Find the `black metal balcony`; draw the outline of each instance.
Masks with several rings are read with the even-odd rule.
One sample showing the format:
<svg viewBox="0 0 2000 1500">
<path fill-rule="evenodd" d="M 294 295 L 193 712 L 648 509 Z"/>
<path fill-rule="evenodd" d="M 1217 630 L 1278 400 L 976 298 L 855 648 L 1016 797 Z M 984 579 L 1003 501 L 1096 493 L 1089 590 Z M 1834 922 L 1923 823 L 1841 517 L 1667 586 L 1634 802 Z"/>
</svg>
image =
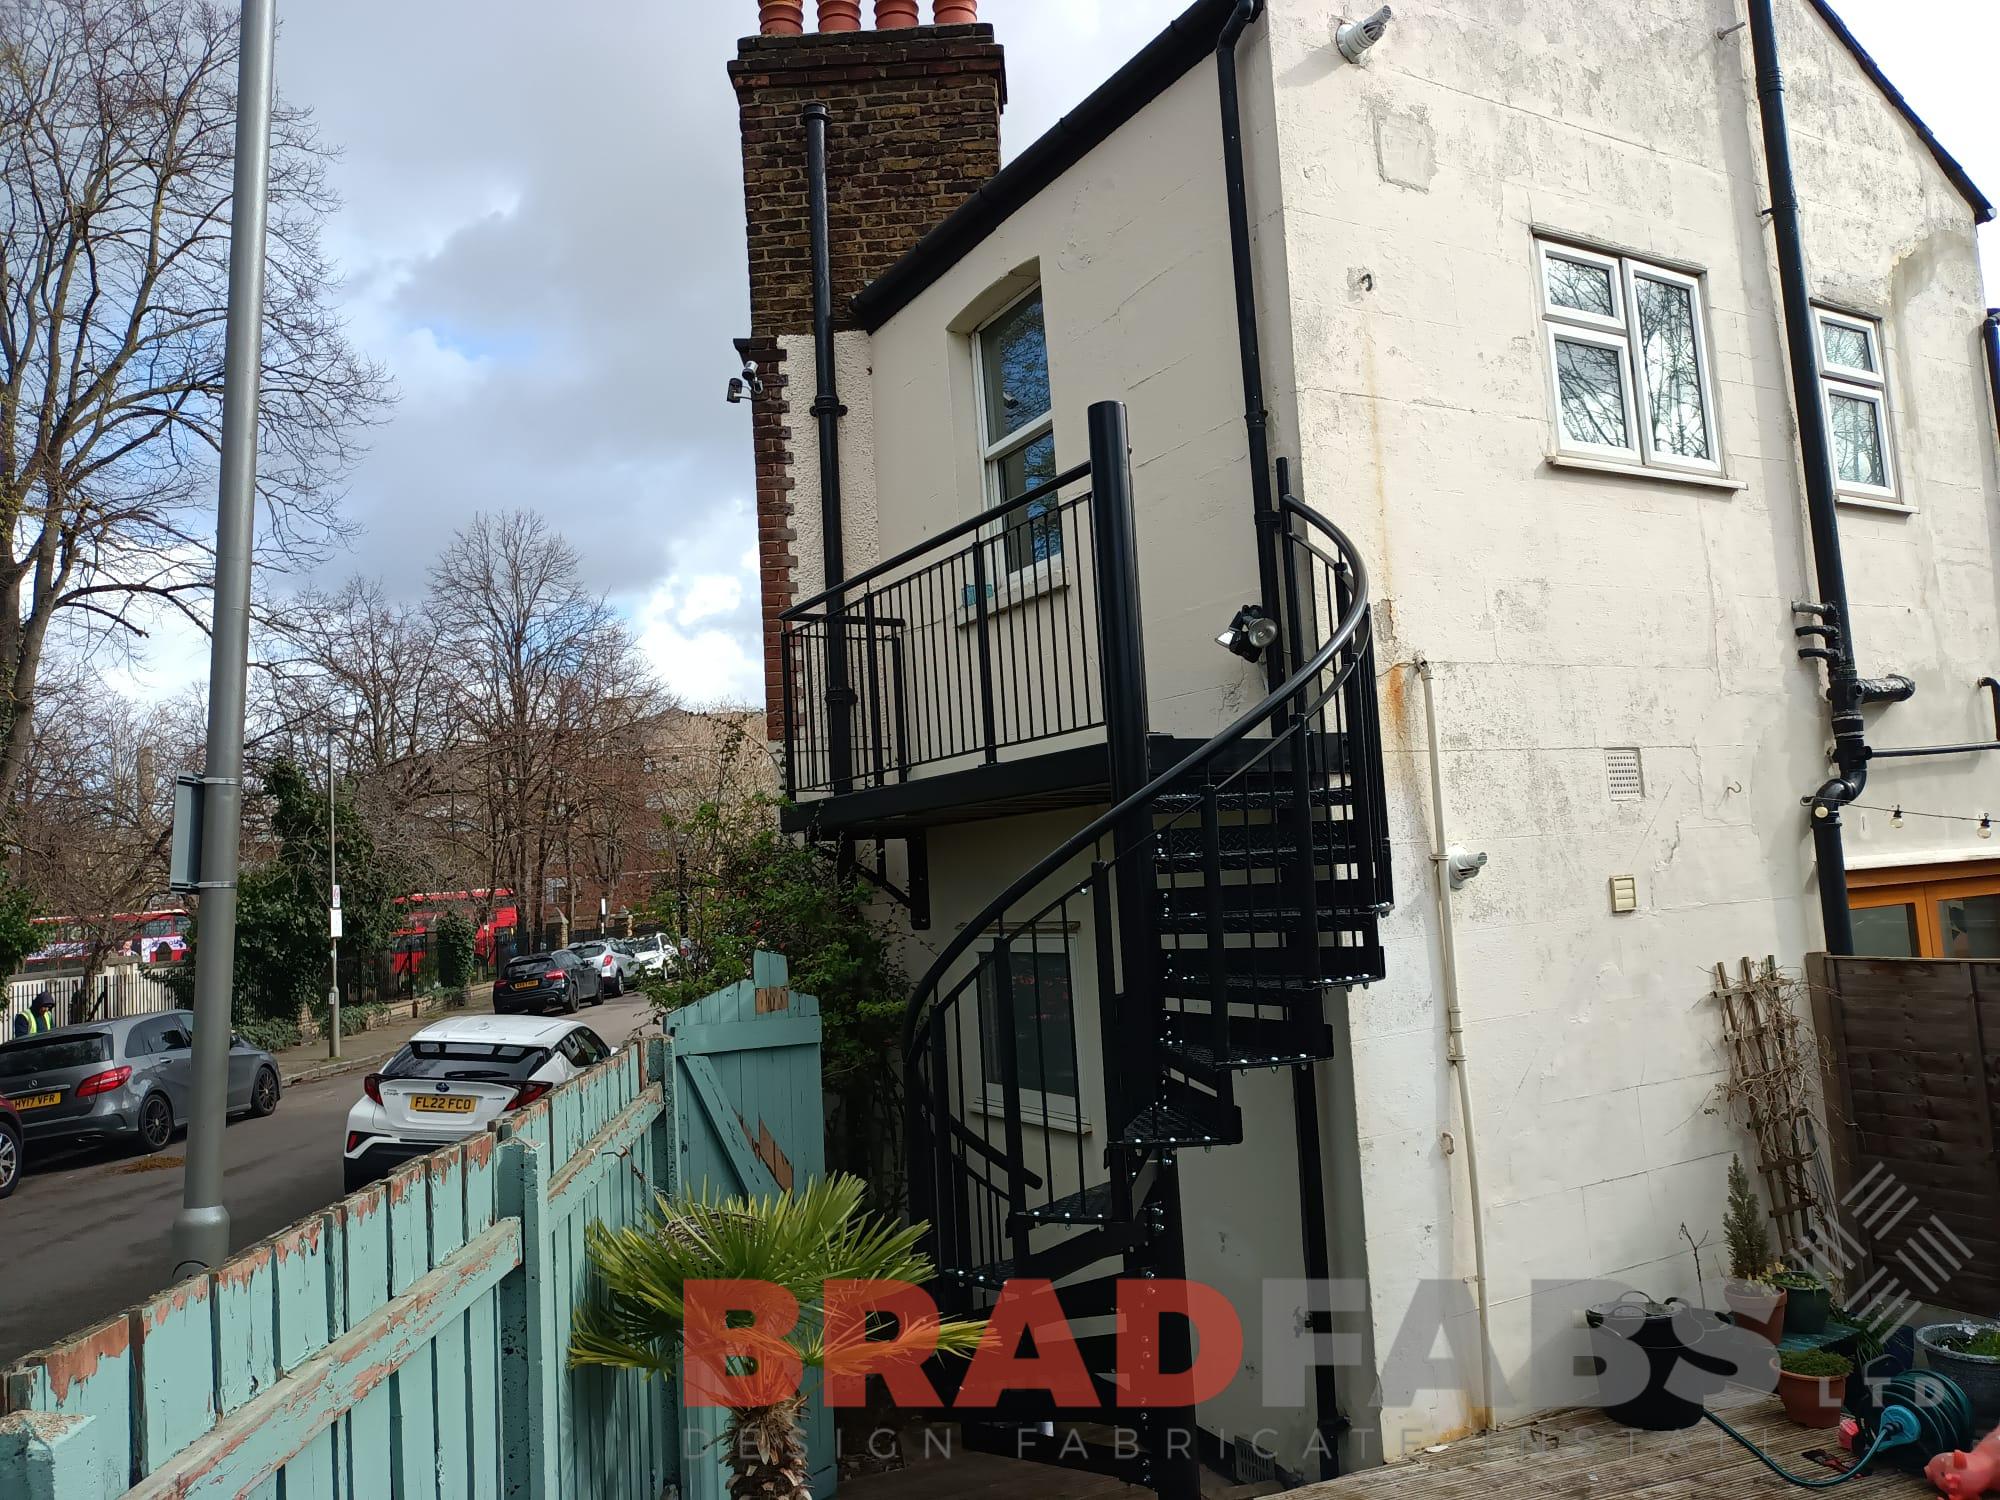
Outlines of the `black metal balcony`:
<svg viewBox="0 0 2000 1500">
<path fill-rule="evenodd" d="M 1092 500 L 1087 465 L 1065 472 L 995 509 L 969 519 L 787 610 L 781 618 L 787 791 L 795 799 L 842 795 L 907 782 L 914 776 L 993 765 L 1007 752 L 1077 737 L 1104 726 L 1104 709 L 1099 680 Z"/>
</svg>

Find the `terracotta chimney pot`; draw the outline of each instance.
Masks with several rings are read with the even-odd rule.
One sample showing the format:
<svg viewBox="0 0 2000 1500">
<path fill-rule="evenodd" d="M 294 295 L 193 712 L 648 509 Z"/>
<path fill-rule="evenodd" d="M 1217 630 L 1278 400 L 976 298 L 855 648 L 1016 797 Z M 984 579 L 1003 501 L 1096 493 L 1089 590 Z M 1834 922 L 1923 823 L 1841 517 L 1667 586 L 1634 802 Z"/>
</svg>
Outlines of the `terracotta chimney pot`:
<svg viewBox="0 0 2000 1500">
<path fill-rule="evenodd" d="M 819 29 L 822 33 L 855 32 L 861 30 L 861 11 L 860 0 L 818 0 Z"/>
<path fill-rule="evenodd" d="M 920 24 L 918 0 L 875 0 L 875 27 L 880 30 L 914 27 Z"/>
<path fill-rule="evenodd" d="M 802 35 L 804 29 L 803 0 L 759 0 L 760 35 Z"/>
<path fill-rule="evenodd" d="M 978 18 L 978 0 L 935 0 L 935 23 L 940 26 L 977 23 Z"/>
</svg>

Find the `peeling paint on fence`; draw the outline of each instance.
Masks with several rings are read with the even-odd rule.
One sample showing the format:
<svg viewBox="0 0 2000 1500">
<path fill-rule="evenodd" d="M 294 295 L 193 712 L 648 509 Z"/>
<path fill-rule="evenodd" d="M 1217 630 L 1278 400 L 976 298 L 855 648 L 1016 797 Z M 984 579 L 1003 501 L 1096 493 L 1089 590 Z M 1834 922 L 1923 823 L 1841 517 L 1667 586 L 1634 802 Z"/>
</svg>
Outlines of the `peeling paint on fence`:
<svg viewBox="0 0 2000 1500">
<path fill-rule="evenodd" d="M 655 1500 L 670 1482 L 690 1496 L 721 1493 L 717 1456 L 680 1440 L 687 1421 L 670 1384 L 565 1365 L 571 1311 L 588 1286 L 584 1233 L 590 1222 L 635 1223 L 685 1179 L 679 1096 L 690 1087 L 669 1042 L 635 1044 L 488 1134 L 445 1149 L 245 1250 L 214 1272 L 184 1282 L 0 1373 L 0 1495 L 45 1500 L 184 1500 L 197 1496 L 346 1500 L 512 1500 Z M 774 1102 L 818 1099 L 817 1004 L 801 995 L 776 1012 L 757 1005 L 757 990 L 787 989 L 783 961 L 761 954 L 755 978 L 678 1014 L 731 1054 L 722 1078 L 711 1065 L 702 1083 L 729 1109 L 772 1124 L 758 1154 L 793 1163 L 804 1180 L 820 1172 L 823 1151 L 816 1114 Z"/>
</svg>

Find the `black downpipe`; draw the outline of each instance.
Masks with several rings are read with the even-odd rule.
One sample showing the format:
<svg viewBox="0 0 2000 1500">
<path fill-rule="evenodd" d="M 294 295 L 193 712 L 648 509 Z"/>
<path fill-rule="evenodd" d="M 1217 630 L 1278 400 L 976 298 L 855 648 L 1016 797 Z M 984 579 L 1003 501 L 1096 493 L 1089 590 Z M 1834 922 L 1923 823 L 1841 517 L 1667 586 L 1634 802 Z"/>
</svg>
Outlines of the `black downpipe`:
<svg viewBox="0 0 2000 1500">
<path fill-rule="evenodd" d="M 823 587 L 834 589 L 844 580 L 843 514 L 840 469 L 839 424 L 846 411 L 838 398 L 830 248 L 827 144 L 829 109 L 817 101 L 804 109 L 807 139 L 816 391 L 811 410 L 817 422 L 822 532 Z M 852 790 L 852 711 L 856 700 L 849 682 L 843 600 L 836 591 L 827 604 L 827 680 L 829 772 L 835 794 Z"/>
<path fill-rule="evenodd" d="M 1275 614 L 1279 593 L 1277 551 L 1278 514 L 1274 500 L 1255 275 L 1247 193 L 1236 48 L 1244 31 L 1264 11 L 1264 0 L 1239 0 L 1217 43 L 1218 84 L 1236 310 L 1244 395 L 1261 600 L 1266 611 Z M 1265 657 L 1268 686 L 1276 688 L 1288 675 L 1283 652 L 1269 651 Z"/>
<path fill-rule="evenodd" d="M 1838 529 L 1835 474 L 1829 446 L 1799 202 L 1792 159 L 1773 0 L 1748 0 L 1749 23 L 1772 204 L 1771 210 L 1818 592 L 1818 603 L 1800 608 L 1818 619 L 1826 665 L 1836 773 L 1804 801 L 1810 807 L 1825 941 L 1830 954 L 1849 955 L 1854 949 L 1840 810 L 1860 796 L 1866 784 L 1869 753 L 1860 709 L 1862 698 Z"/>
<path fill-rule="evenodd" d="M 1983 324 L 1982 333 L 1991 393 L 1995 408 L 1996 432 L 2000 432 L 2000 309 L 1989 309 Z"/>
</svg>

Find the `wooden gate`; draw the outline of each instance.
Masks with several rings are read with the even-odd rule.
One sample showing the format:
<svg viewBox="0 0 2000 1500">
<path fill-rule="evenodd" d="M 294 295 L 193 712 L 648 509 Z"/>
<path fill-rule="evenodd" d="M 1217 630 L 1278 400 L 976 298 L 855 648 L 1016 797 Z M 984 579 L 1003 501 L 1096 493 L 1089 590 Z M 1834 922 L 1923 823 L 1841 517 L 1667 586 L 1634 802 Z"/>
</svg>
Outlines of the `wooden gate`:
<svg viewBox="0 0 2000 1500">
<path fill-rule="evenodd" d="M 821 1023 L 817 999 L 791 991 L 786 961 L 780 956 L 758 953 L 752 978 L 669 1015 L 665 1024 L 674 1061 L 673 1105 L 678 1148 L 676 1193 L 693 1197 L 774 1197 L 824 1176 L 824 1108 L 820 1079 Z M 835 1448 L 831 1415 L 815 1395 L 806 1418 L 814 1495 L 824 1500 L 835 1489 Z M 725 1477 L 719 1463 L 684 1463 L 685 1500 L 726 1500 Z M 688 1409 L 682 1434 L 691 1454 L 719 1442 L 726 1413 Z"/>
<path fill-rule="evenodd" d="M 1823 1043 L 1824 1088 L 1839 1218 L 1869 1262 L 1861 1273 L 1908 1297 L 1970 1313 L 2000 1308 L 2000 1163 L 1994 1148 L 2000 1129 L 2000 961 L 1812 957 L 1806 961 L 1817 1031 Z"/>
</svg>

